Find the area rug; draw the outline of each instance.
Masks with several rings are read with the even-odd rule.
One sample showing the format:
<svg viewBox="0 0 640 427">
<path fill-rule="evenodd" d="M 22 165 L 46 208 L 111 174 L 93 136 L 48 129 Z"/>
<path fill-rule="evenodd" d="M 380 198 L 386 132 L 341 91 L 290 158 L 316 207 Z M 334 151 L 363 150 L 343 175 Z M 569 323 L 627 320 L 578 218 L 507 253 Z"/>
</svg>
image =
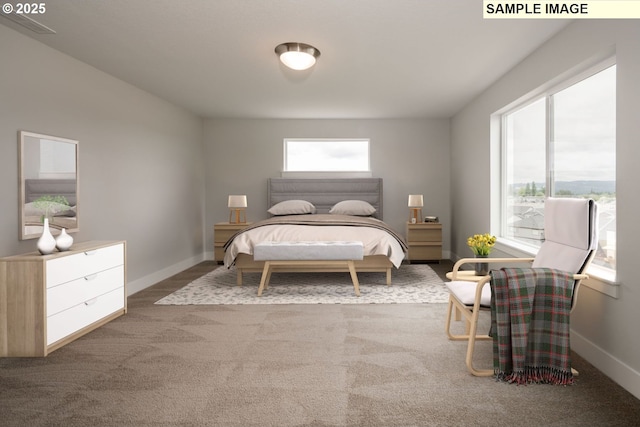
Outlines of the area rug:
<svg viewBox="0 0 640 427">
<path fill-rule="evenodd" d="M 257 296 L 261 273 L 245 273 L 243 286 L 236 286 L 236 270 L 219 267 L 160 300 L 155 303 L 161 305 L 203 305 L 226 304 L 377 304 L 400 303 L 447 303 L 449 293 L 439 276 L 428 265 L 415 264 L 403 265 L 398 269 L 392 269 L 392 286 L 386 286 L 386 275 L 382 273 L 358 273 L 361 297 L 356 296 L 350 276 L 347 272 L 343 273 L 273 273 L 268 290 L 264 291 L 261 297 Z"/>
</svg>

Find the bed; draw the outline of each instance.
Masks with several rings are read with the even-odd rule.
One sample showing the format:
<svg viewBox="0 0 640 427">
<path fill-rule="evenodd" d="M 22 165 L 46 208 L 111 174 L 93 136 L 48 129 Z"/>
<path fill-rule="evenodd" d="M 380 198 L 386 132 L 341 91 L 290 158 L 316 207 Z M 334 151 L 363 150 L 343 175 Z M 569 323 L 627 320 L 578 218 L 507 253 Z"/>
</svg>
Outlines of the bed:
<svg viewBox="0 0 640 427">
<path fill-rule="evenodd" d="M 57 230 L 65 229 L 70 230 L 77 229 L 78 225 L 77 216 L 77 197 L 76 193 L 77 183 L 75 179 L 26 179 L 24 191 L 24 225 L 26 234 L 38 233 L 42 233 L 42 218 L 46 211 L 38 201 L 39 199 L 49 196 L 62 197 L 66 202 L 66 204 L 53 202 L 49 202 L 50 228 Z"/>
<path fill-rule="evenodd" d="M 362 241 L 364 246 L 364 258 L 355 262 L 357 272 L 380 272 L 386 274 L 387 285 L 391 283 L 391 268 L 399 268 L 407 252 L 407 246 L 403 238 L 383 222 L 383 183 L 381 178 L 308 179 L 269 178 L 268 183 L 268 202 L 271 217 L 254 223 L 235 234 L 225 243 L 224 265 L 228 268 L 235 266 L 237 273 L 237 284 L 241 286 L 244 273 L 261 273 L 265 262 L 253 260 L 253 249 L 256 244 L 267 241 L 279 242 L 330 241 Z M 312 272 L 349 271 L 345 268 L 326 267 L 319 265 L 295 265 L 277 271 Z M 295 207 L 294 215 L 288 210 L 278 211 L 277 207 L 288 204 Z M 330 212 L 333 207 L 346 207 L 346 210 Z M 300 208 L 299 201 L 307 202 L 307 206 Z M 373 212 L 361 210 L 371 207 Z M 314 209 L 309 211 L 308 205 Z"/>
</svg>

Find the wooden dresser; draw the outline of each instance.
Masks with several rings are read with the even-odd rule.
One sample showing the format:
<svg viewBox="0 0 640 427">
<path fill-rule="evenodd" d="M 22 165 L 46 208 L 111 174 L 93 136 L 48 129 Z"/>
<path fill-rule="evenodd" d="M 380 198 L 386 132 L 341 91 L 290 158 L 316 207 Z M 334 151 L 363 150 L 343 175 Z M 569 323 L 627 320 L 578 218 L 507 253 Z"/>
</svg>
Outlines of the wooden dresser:
<svg viewBox="0 0 640 427">
<path fill-rule="evenodd" d="M 0 357 L 39 357 L 44 356 L 87 333 L 126 313 L 127 309 L 126 278 L 126 241 L 94 242 L 75 243 L 70 250 L 43 256 L 36 252 L 0 259 Z"/>
</svg>

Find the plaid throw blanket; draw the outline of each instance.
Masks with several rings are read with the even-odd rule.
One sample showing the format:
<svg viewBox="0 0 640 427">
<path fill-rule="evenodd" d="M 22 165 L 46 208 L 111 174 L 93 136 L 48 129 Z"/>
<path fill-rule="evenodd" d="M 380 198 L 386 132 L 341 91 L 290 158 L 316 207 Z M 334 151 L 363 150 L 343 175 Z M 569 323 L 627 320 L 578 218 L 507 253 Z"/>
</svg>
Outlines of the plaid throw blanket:
<svg viewBox="0 0 640 427">
<path fill-rule="evenodd" d="M 571 369 L 569 332 L 569 319 L 574 281 L 572 274 L 557 270 L 541 268 L 505 268 L 492 271 L 491 331 L 493 338 L 494 360 L 494 370 L 498 380 L 519 384 L 534 383 L 545 383 L 565 385 L 574 383 Z"/>
</svg>

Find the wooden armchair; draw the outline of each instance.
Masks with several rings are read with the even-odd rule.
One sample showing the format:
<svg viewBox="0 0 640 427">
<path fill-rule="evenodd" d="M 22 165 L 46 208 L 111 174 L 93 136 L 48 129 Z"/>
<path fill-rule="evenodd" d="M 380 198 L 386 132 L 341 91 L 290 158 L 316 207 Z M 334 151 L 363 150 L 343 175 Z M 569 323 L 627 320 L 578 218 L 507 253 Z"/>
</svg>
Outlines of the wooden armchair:
<svg viewBox="0 0 640 427">
<path fill-rule="evenodd" d="M 597 206 L 592 199 L 548 198 L 545 202 L 545 240 L 535 258 L 489 258 L 481 260 L 498 266 L 509 263 L 525 263 L 529 266 L 551 268 L 573 273 L 574 283 L 572 304 L 574 308 L 580 282 L 588 277 L 585 273 L 595 253 L 597 246 Z M 474 367 L 473 359 L 476 340 L 488 340 L 493 338 L 486 334 L 478 334 L 478 323 L 480 311 L 491 308 L 491 288 L 489 284 L 492 275 L 476 276 L 465 270 L 460 270 L 461 266 L 477 262 L 477 258 L 463 258 L 456 262 L 450 275 L 451 282 L 446 283 L 450 294 L 445 330 L 450 339 L 467 341 L 466 366 L 470 373 L 476 376 L 490 376 L 494 374 L 494 369 L 478 369 Z M 461 314 L 466 320 L 465 334 L 452 334 L 451 329 L 451 320 L 454 313 L 457 321 Z"/>
</svg>

